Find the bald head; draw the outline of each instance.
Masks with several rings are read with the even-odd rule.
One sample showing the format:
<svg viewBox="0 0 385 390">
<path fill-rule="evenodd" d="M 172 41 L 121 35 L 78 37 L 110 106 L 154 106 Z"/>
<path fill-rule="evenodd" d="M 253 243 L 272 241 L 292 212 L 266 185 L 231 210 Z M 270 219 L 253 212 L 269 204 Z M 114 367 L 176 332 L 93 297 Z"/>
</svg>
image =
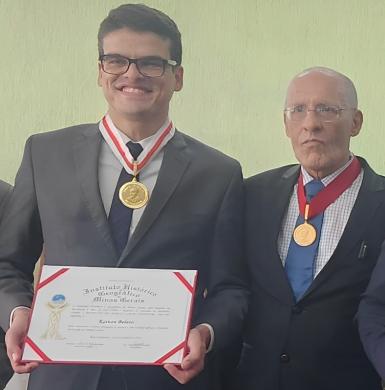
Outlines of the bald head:
<svg viewBox="0 0 385 390">
<path fill-rule="evenodd" d="M 295 76 L 290 82 L 288 87 L 286 96 L 285 105 L 287 107 L 290 95 L 295 87 L 297 81 L 302 81 L 309 80 L 309 83 L 315 77 L 323 77 L 335 83 L 335 87 L 338 92 L 340 99 L 344 102 L 347 107 L 352 108 L 357 108 L 358 104 L 357 94 L 356 89 L 352 81 L 346 76 L 332 69 L 325 67 L 313 67 L 304 70 Z"/>
</svg>

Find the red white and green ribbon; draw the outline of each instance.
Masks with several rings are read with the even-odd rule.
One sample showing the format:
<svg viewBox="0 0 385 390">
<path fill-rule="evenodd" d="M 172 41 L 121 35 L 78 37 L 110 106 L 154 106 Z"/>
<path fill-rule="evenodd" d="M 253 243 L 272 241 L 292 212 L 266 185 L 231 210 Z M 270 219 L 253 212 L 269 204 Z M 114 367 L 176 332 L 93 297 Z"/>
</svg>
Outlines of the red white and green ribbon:
<svg viewBox="0 0 385 390">
<path fill-rule="evenodd" d="M 158 136 L 153 139 L 144 149 L 136 161 L 134 160 L 119 131 L 113 123 L 109 115 L 107 113 L 99 123 L 99 129 L 103 137 L 111 149 L 116 158 L 118 159 L 124 168 L 129 174 L 133 174 L 135 175 L 148 164 L 151 159 L 155 157 L 157 153 L 161 150 L 174 135 L 175 131 L 175 128 L 172 121 L 167 121 L 158 132 Z"/>
</svg>

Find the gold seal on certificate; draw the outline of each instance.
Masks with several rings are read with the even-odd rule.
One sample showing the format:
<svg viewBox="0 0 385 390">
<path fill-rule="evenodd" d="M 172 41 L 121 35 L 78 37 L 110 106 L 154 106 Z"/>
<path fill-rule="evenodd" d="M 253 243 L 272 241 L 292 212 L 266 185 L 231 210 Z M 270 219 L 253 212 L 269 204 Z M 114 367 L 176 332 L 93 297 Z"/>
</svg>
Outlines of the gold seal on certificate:
<svg viewBox="0 0 385 390">
<path fill-rule="evenodd" d="M 121 201 L 125 206 L 129 208 L 136 209 L 140 208 L 147 204 L 149 197 L 147 188 L 141 183 L 137 181 L 135 177 L 129 182 L 123 184 L 119 191 L 119 197 Z"/>
<path fill-rule="evenodd" d="M 294 241 L 299 245 L 302 246 L 308 246 L 312 244 L 313 244 L 316 239 L 317 235 L 316 230 L 312 225 L 305 221 L 304 223 L 297 226 L 294 231 L 293 234 Z"/>
</svg>

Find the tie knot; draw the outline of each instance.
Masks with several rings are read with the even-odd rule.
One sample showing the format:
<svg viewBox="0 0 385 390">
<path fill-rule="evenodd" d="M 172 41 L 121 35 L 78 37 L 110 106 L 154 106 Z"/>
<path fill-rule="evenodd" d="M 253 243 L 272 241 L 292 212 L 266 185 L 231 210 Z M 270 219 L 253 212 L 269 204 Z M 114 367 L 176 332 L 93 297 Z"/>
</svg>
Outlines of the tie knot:
<svg viewBox="0 0 385 390">
<path fill-rule="evenodd" d="M 135 161 L 141 153 L 143 149 L 143 147 L 139 144 L 141 143 L 135 143 L 131 141 L 130 141 L 126 144 L 131 154 Z"/>
<path fill-rule="evenodd" d="M 311 181 L 305 185 L 306 192 L 306 196 L 308 201 L 310 200 L 319 192 L 324 188 L 324 186 L 321 180 L 313 180 Z"/>
</svg>

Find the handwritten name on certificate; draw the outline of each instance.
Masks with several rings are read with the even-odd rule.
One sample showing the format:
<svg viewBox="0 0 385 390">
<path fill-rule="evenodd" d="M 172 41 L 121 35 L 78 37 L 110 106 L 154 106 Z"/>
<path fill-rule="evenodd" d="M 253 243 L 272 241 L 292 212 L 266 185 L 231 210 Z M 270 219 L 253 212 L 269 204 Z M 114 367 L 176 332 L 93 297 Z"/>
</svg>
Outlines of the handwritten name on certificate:
<svg viewBox="0 0 385 390">
<path fill-rule="evenodd" d="M 44 265 L 35 295 L 31 319 L 23 354 L 23 361 L 37 361 L 43 363 L 94 364 L 145 364 L 160 365 L 166 363 L 180 364 L 184 356 L 190 323 L 197 272 L 192 270 L 164 270 L 90 267 L 66 267 Z"/>
</svg>

